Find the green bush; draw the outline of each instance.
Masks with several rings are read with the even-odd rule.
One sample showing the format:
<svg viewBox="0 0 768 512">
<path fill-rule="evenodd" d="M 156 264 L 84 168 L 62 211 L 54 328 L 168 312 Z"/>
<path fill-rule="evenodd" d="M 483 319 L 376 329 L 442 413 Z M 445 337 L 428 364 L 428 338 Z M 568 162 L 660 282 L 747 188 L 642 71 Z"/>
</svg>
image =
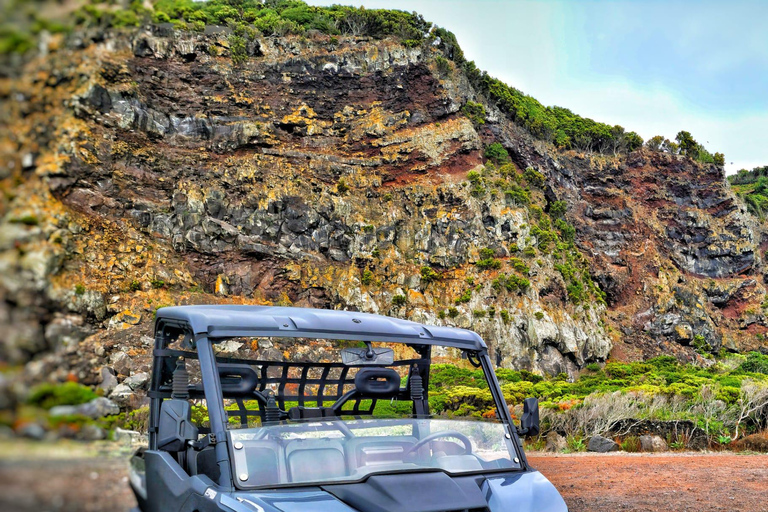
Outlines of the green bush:
<svg viewBox="0 0 768 512">
<path fill-rule="evenodd" d="M 365 269 L 362 274 L 361 279 L 361 283 L 366 286 L 372 284 L 373 282 L 374 275 L 372 271 L 368 269 Z"/>
<path fill-rule="evenodd" d="M 531 167 L 528 167 L 524 172 L 523 176 L 527 182 L 533 186 L 541 187 L 545 184 L 546 180 L 545 176 Z"/>
<path fill-rule="evenodd" d="M 392 304 L 396 306 L 402 306 L 406 304 L 407 300 L 405 295 L 397 294 L 392 297 Z"/>
<path fill-rule="evenodd" d="M 747 359 L 739 366 L 738 370 L 739 372 L 758 373 L 768 375 L 768 355 L 764 355 L 757 352 L 751 352 L 747 355 Z"/>
<path fill-rule="evenodd" d="M 33 388 L 27 400 L 29 404 L 47 409 L 61 405 L 77 405 L 89 402 L 98 396 L 91 388 L 74 382 L 67 382 L 62 384 L 44 383 Z"/>
<path fill-rule="evenodd" d="M 471 102 L 473 101 L 467 101 L 467 103 L 462 107 L 462 111 L 466 117 L 472 121 L 476 125 L 481 125 L 485 123 L 486 111 L 484 107 L 481 103 Z"/>
<path fill-rule="evenodd" d="M 423 282 L 426 284 L 437 281 L 441 277 L 439 273 L 435 271 L 432 267 L 428 266 L 423 266 L 420 271 L 422 283 Z"/>
<path fill-rule="evenodd" d="M 499 143 L 495 142 L 487 146 L 484 151 L 484 157 L 492 162 L 497 165 L 503 164 L 509 161 L 510 157 L 506 149 Z"/>
<path fill-rule="evenodd" d="M 461 293 L 463 294 L 454 300 L 455 304 L 457 305 L 469 302 L 471 299 L 472 293 L 472 289 L 468 289 Z"/>
<path fill-rule="evenodd" d="M 234 33 L 229 35 L 228 39 L 229 41 L 231 58 L 233 63 L 238 66 L 244 64 L 248 59 L 246 38 Z"/>
</svg>

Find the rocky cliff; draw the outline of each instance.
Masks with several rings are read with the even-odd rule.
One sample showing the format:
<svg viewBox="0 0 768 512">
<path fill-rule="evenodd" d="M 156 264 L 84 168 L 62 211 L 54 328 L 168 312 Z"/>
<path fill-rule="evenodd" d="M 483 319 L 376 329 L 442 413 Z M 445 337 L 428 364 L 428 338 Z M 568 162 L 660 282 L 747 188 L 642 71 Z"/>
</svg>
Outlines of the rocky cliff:
<svg viewBox="0 0 768 512">
<path fill-rule="evenodd" d="M 0 324 L 4 325 L 0 358 L 12 364 L 29 363 L 26 372 L 34 377 L 99 382 L 101 366 L 114 367 L 120 380 L 143 369 L 154 312 L 158 306 L 185 303 L 236 302 L 354 309 L 474 329 L 487 340 L 498 365 L 554 374 L 575 372 L 588 362 L 617 358 L 641 358 L 664 352 L 691 359 L 720 351 L 766 347 L 760 236 L 730 190 L 721 169 L 646 150 L 615 158 L 560 151 L 529 136 L 472 87 L 467 77 L 432 45 L 408 48 L 395 41 L 348 37 L 259 37 L 248 45 L 246 63 L 234 65 L 225 33 L 197 34 L 156 26 L 132 32 L 94 32 L 54 38 L 17 78 L 0 79 L 0 118 L 6 127 L 0 141 L 0 214 Z M 510 156 L 489 163 L 487 147 L 499 142 Z M 482 115 L 465 115 L 468 101 L 485 105 Z M 575 245 L 566 233 L 575 226 Z"/>
</svg>

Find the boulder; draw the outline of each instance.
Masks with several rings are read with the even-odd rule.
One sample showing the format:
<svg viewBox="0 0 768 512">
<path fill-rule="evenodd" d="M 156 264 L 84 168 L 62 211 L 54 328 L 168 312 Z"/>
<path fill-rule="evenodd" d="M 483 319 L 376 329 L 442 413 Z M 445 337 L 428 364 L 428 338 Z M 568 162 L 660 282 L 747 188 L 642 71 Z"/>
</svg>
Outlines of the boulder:
<svg viewBox="0 0 768 512">
<path fill-rule="evenodd" d="M 106 431 L 100 427 L 96 425 L 90 424 L 85 424 L 78 433 L 77 438 L 86 441 L 93 441 L 106 439 Z"/>
<path fill-rule="evenodd" d="M 110 398 L 120 405 L 127 405 L 134 393 L 132 389 L 126 384 L 123 383 L 116 386 L 110 395 Z"/>
<path fill-rule="evenodd" d="M 17 434 L 23 437 L 29 438 L 35 440 L 42 440 L 46 437 L 46 432 L 44 428 L 40 425 L 36 423 L 30 423 L 22 426 L 17 430 Z"/>
<path fill-rule="evenodd" d="M 546 444 L 545 451 L 550 452 L 561 452 L 565 450 L 567 446 L 567 442 L 565 438 L 556 432 L 552 431 L 547 434 L 546 439 Z"/>
<path fill-rule="evenodd" d="M 641 450 L 644 452 L 659 452 L 668 451 L 668 445 L 664 439 L 657 435 L 644 435 L 639 438 L 641 445 Z"/>
<path fill-rule="evenodd" d="M 124 384 L 130 387 L 132 390 L 145 389 L 149 381 L 150 375 L 146 372 L 139 372 L 129 377 L 124 380 Z"/>
<path fill-rule="evenodd" d="M 106 366 L 101 368 L 100 372 L 102 380 L 98 387 L 102 389 L 108 396 L 114 389 L 118 384 L 117 378 L 116 378 L 114 370 Z"/>
<path fill-rule="evenodd" d="M 112 367 L 118 375 L 122 375 L 129 376 L 134 368 L 134 364 L 131 358 L 127 353 L 121 351 L 113 354 L 110 358 L 110 360 Z"/>
<path fill-rule="evenodd" d="M 605 453 L 613 451 L 618 451 L 620 448 L 618 444 L 614 441 L 610 439 L 606 438 L 602 436 L 594 436 L 590 438 L 587 449 L 590 452 Z"/>
<path fill-rule="evenodd" d="M 85 404 L 57 406 L 50 409 L 49 416 L 67 416 L 74 415 L 85 416 L 94 419 L 119 414 L 120 410 L 119 406 L 110 399 L 103 397 L 98 397 Z"/>
</svg>

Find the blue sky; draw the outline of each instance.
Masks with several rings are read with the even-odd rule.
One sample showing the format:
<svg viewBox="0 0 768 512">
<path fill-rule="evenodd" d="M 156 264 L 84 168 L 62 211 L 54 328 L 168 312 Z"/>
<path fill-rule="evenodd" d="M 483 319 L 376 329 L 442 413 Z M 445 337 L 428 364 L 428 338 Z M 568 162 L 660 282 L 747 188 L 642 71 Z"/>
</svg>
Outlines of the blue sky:
<svg viewBox="0 0 768 512">
<path fill-rule="evenodd" d="M 728 172 L 768 164 L 768 28 L 768 0 L 725 1 L 663 0 L 359 0 L 353 3 L 370 8 L 394 8 L 422 13 L 425 18 L 454 32 L 469 59 L 474 60 L 478 67 L 548 104 L 566 107 L 581 115 L 636 131 L 646 138 L 658 134 L 672 139 L 680 129 L 687 130 L 711 151 L 725 152 Z M 328 1 L 309 0 L 314 5 L 329 5 Z"/>
</svg>

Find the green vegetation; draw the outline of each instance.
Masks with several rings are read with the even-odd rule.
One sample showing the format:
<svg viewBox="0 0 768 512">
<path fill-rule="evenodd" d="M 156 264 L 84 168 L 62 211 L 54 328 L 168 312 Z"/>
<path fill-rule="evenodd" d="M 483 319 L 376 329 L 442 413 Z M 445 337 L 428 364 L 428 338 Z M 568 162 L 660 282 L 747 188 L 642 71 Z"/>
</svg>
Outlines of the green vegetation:
<svg viewBox="0 0 768 512">
<path fill-rule="evenodd" d="M 530 286 L 530 281 L 526 278 L 513 274 L 507 275 L 501 274 L 492 281 L 492 287 L 497 291 L 506 290 L 509 292 L 515 292 L 524 293 Z"/>
<path fill-rule="evenodd" d="M 350 188 L 347 184 L 344 178 L 340 178 L 337 183 L 337 192 L 341 195 L 343 195 L 350 190 Z"/>
<path fill-rule="evenodd" d="M 34 215 L 25 215 L 18 218 L 11 218 L 8 222 L 15 224 L 20 224 L 28 226 L 35 226 L 39 225 L 39 219 Z"/>
<path fill-rule="evenodd" d="M 405 295 L 397 294 L 392 297 L 392 304 L 396 306 L 402 306 L 406 304 L 407 300 Z"/>
<path fill-rule="evenodd" d="M 495 142 L 487 146 L 484 151 L 484 157 L 492 162 L 497 165 L 501 165 L 509 161 L 510 157 L 506 149 L 499 143 Z"/>
<path fill-rule="evenodd" d="M 462 295 L 455 299 L 454 302 L 457 305 L 467 303 L 471 300 L 472 294 L 472 290 L 473 289 L 469 288 L 462 293 Z"/>
<path fill-rule="evenodd" d="M 578 441 L 587 436 L 606 433 L 622 420 L 656 420 L 661 421 L 690 420 L 714 439 L 722 435 L 730 439 L 768 427 L 768 356 L 753 352 L 746 356 L 735 356 L 707 368 L 681 364 L 672 356 L 661 356 L 644 362 L 632 363 L 609 362 L 603 369 L 599 364 L 590 364 L 575 382 L 568 382 L 564 375 L 546 379 L 528 372 L 498 369 L 496 373 L 510 408 L 521 404 L 525 397 L 534 396 L 540 398 L 543 433 L 553 429 L 573 438 L 574 445 L 569 447 L 571 451 L 581 451 Z M 430 380 L 430 406 L 436 414 L 468 414 L 484 418 L 493 414 L 493 402 L 480 370 L 461 368 L 454 365 L 437 365 Z M 626 436 L 623 440 L 626 451 L 638 451 L 637 440 Z"/>
<path fill-rule="evenodd" d="M 476 267 L 481 270 L 486 270 L 497 269 L 501 268 L 501 261 L 494 257 L 495 251 L 489 248 L 485 248 L 480 250 L 480 260 L 475 263 Z"/>
<path fill-rule="evenodd" d="M 481 103 L 477 103 L 472 101 L 467 101 L 467 103 L 462 107 L 462 111 L 466 117 L 470 119 L 475 125 L 480 125 L 485 124 L 486 111 L 484 107 Z"/>
<path fill-rule="evenodd" d="M 98 396 L 91 388 L 75 382 L 67 382 L 62 384 L 47 383 L 41 384 L 33 388 L 27 400 L 28 404 L 46 409 L 62 405 L 77 405 L 89 402 Z"/>
<path fill-rule="evenodd" d="M 739 170 L 736 174 L 728 177 L 729 181 L 737 195 L 742 198 L 750 213 L 764 221 L 768 208 L 768 166 L 754 168 L 750 171 L 743 169 Z"/>
<path fill-rule="evenodd" d="M 374 275 L 372 271 L 368 269 L 366 269 L 362 272 L 361 279 L 361 283 L 366 286 L 372 284 L 374 280 Z"/>
<path fill-rule="evenodd" d="M 314 7 L 297 0 L 210 0 L 206 2 L 196 2 L 192 0 L 156 0 L 149 10 L 141 0 L 133 0 L 126 9 L 117 9 L 101 3 L 84 5 L 76 14 L 76 21 L 82 25 L 113 27 L 135 26 L 150 20 L 156 23 L 171 23 L 182 29 L 203 30 L 206 25 L 228 26 L 237 32 L 257 31 L 266 36 L 283 36 L 289 34 L 303 34 L 310 30 L 334 36 L 340 35 L 363 36 L 379 39 L 390 36 L 397 36 L 405 46 L 412 47 L 419 46 L 426 40 L 432 25 L 417 14 L 394 10 L 357 8 L 335 5 L 328 7 Z M 338 38 L 334 38 L 330 44 L 338 44 Z M 446 61 L 447 66 L 453 65 Z"/>
<path fill-rule="evenodd" d="M 441 277 L 439 273 L 435 271 L 432 267 L 428 266 L 422 266 L 420 272 L 421 280 L 426 284 L 439 280 Z"/>
</svg>

